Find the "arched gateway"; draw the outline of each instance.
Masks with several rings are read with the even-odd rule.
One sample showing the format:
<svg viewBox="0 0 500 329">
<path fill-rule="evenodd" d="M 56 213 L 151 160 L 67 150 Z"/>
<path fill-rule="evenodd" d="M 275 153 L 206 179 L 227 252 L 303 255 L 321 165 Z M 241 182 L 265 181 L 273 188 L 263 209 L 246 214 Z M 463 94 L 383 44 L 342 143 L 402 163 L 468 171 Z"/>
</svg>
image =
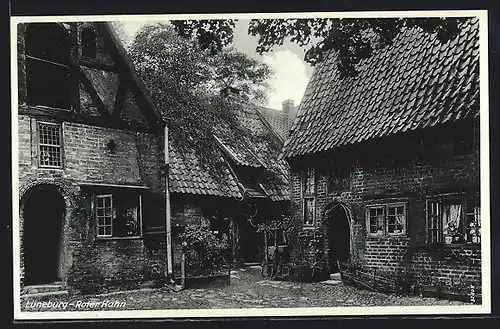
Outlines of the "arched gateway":
<svg viewBox="0 0 500 329">
<path fill-rule="evenodd" d="M 49 184 L 41 184 L 30 188 L 23 196 L 21 200 L 21 216 L 23 224 L 22 246 L 24 262 L 24 283 L 27 285 L 49 283 L 62 280 L 62 269 L 63 225 L 65 213 L 65 204 L 64 199 L 57 186 Z"/>
<path fill-rule="evenodd" d="M 351 240 L 350 223 L 351 219 L 348 210 L 345 205 L 336 202 L 326 206 L 323 215 L 323 224 L 325 229 L 326 243 L 325 247 L 327 259 L 329 266 L 330 273 L 335 273 L 339 271 L 338 266 L 337 267 L 338 261 L 344 262 L 350 259 L 351 251 Z"/>
</svg>

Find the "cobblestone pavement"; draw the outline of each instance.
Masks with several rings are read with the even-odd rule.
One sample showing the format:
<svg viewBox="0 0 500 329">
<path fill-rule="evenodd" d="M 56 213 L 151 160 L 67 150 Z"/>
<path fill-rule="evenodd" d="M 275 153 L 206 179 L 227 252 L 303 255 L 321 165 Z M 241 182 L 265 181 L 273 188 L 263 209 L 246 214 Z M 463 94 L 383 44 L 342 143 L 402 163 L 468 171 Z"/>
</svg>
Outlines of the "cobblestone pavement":
<svg viewBox="0 0 500 329">
<path fill-rule="evenodd" d="M 433 298 L 425 298 L 390 295 L 362 290 L 342 284 L 330 285 L 323 283 L 299 283 L 283 281 L 271 281 L 260 276 L 260 267 L 248 267 L 231 272 L 231 286 L 219 288 L 188 289 L 177 292 L 164 288 L 147 291 L 134 291 L 117 294 L 91 297 L 76 297 L 43 298 L 54 302 L 68 302 L 74 306 L 67 306 L 66 311 L 127 310 L 178 309 L 211 309 L 234 308 L 291 308 L 314 307 L 397 306 L 471 305 L 455 301 L 438 300 Z M 33 307 L 32 300 L 22 300 L 21 306 L 24 311 L 42 311 L 41 308 Z M 50 309 L 42 309 L 50 311 L 62 311 L 61 304 Z M 106 307 L 98 307 L 104 301 L 108 302 Z"/>
</svg>

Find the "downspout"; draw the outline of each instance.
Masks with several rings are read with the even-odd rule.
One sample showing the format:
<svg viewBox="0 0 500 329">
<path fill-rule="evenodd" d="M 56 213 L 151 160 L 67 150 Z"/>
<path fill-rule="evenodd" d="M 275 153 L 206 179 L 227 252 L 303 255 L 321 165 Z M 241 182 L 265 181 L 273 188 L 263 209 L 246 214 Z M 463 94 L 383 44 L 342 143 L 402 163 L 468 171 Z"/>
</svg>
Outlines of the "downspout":
<svg viewBox="0 0 500 329">
<path fill-rule="evenodd" d="M 168 284 L 174 284 L 175 282 L 173 278 L 172 250 L 171 225 L 171 208 L 170 204 L 169 181 L 169 147 L 168 130 L 168 126 L 165 122 L 164 133 L 164 154 L 165 176 L 165 202 L 166 200 L 165 209 L 166 212 L 165 217 L 166 243 L 167 266 L 166 277 Z"/>
</svg>

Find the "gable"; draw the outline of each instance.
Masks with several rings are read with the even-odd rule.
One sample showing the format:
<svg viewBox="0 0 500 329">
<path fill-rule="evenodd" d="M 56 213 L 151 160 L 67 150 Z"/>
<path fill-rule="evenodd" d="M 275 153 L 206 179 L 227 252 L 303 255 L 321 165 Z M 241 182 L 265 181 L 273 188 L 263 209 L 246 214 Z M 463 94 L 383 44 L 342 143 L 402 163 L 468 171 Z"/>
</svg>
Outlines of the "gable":
<svg viewBox="0 0 500 329">
<path fill-rule="evenodd" d="M 239 140 L 227 138 L 230 134 L 224 135 L 223 131 L 219 132 L 216 137 L 222 149 L 232 160 L 237 177 L 250 197 L 264 197 L 269 198 L 274 201 L 288 200 L 289 171 L 288 164 L 281 156 L 282 141 L 277 133 L 260 113 L 258 107 L 250 104 L 244 104 L 238 113 L 238 118 L 242 126 L 251 132 L 248 138 Z"/>
<path fill-rule="evenodd" d="M 331 53 L 315 70 L 307 87 L 295 122 L 291 134 L 284 147 L 285 154 L 288 158 L 324 151 L 373 139 L 456 121 L 478 113 L 479 107 L 479 26 L 477 18 L 472 18 L 462 24 L 460 34 L 454 39 L 443 43 L 438 40 L 435 34 L 428 34 L 416 29 L 407 29 L 397 36 L 392 45 L 377 51 L 369 58 L 362 61 L 357 66 L 358 76 L 342 79 L 336 67 L 335 53 Z"/>
<path fill-rule="evenodd" d="M 129 58 L 111 26 L 107 23 L 36 23 L 24 24 L 20 30 L 19 64 L 20 82 L 20 108 L 25 111 L 35 113 L 44 112 L 44 115 L 62 116 L 71 113 L 71 118 L 78 121 L 98 122 L 103 125 L 130 127 L 141 127 L 148 129 L 161 127 L 162 120 L 142 83 L 136 73 Z"/>
</svg>

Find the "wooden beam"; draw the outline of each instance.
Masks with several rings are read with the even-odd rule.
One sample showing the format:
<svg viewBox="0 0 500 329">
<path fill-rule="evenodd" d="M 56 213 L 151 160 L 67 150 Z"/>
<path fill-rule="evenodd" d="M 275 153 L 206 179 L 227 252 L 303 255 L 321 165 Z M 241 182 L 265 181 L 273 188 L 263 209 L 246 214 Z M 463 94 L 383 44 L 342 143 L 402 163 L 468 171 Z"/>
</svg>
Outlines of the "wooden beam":
<svg viewBox="0 0 500 329">
<path fill-rule="evenodd" d="M 120 75 L 120 79 L 114 104 L 114 108 L 112 113 L 112 117 L 115 119 L 119 119 L 122 111 L 123 110 L 126 98 L 126 95 L 129 89 L 128 86 L 127 80 L 125 77 L 121 76 Z"/>
<path fill-rule="evenodd" d="M 92 83 L 83 70 L 78 66 L 77 70 L 80 78 L 85 88 L 90 95 L 92 99 L 92 100 L 96 105 L 98 109 L 102 116 L 106 118 L 110 118 L 110 114 L 106 108 L 102 100 L 93 86 Z"/>
<path fill-rule="evenodd" d="M 115 121 L 100 117 L 91 117 L 86 115 L 74 113 L 71 111 L 54 108 L 38 106 L 23 105 L 18 108 L 18 114 L 32 117 L 40 119 L 46 119 L 55 118 L 74 123 L 78 123 L 101 127 L 119 129 L 124 130 L 158 134 L 163 133 L 162 130 L 157 129 L 138 123 L 132 123 L 120 121 Z"/>
<path fill-rule="evenodd" d="M 116 66 L 102 63 L 91 61 L 83 59 L 80 59 L 80 65 L 82 65 L 91 68 L 102 70 L 110 72 L 119 73 L 119 69 Z"/>
</svg>

